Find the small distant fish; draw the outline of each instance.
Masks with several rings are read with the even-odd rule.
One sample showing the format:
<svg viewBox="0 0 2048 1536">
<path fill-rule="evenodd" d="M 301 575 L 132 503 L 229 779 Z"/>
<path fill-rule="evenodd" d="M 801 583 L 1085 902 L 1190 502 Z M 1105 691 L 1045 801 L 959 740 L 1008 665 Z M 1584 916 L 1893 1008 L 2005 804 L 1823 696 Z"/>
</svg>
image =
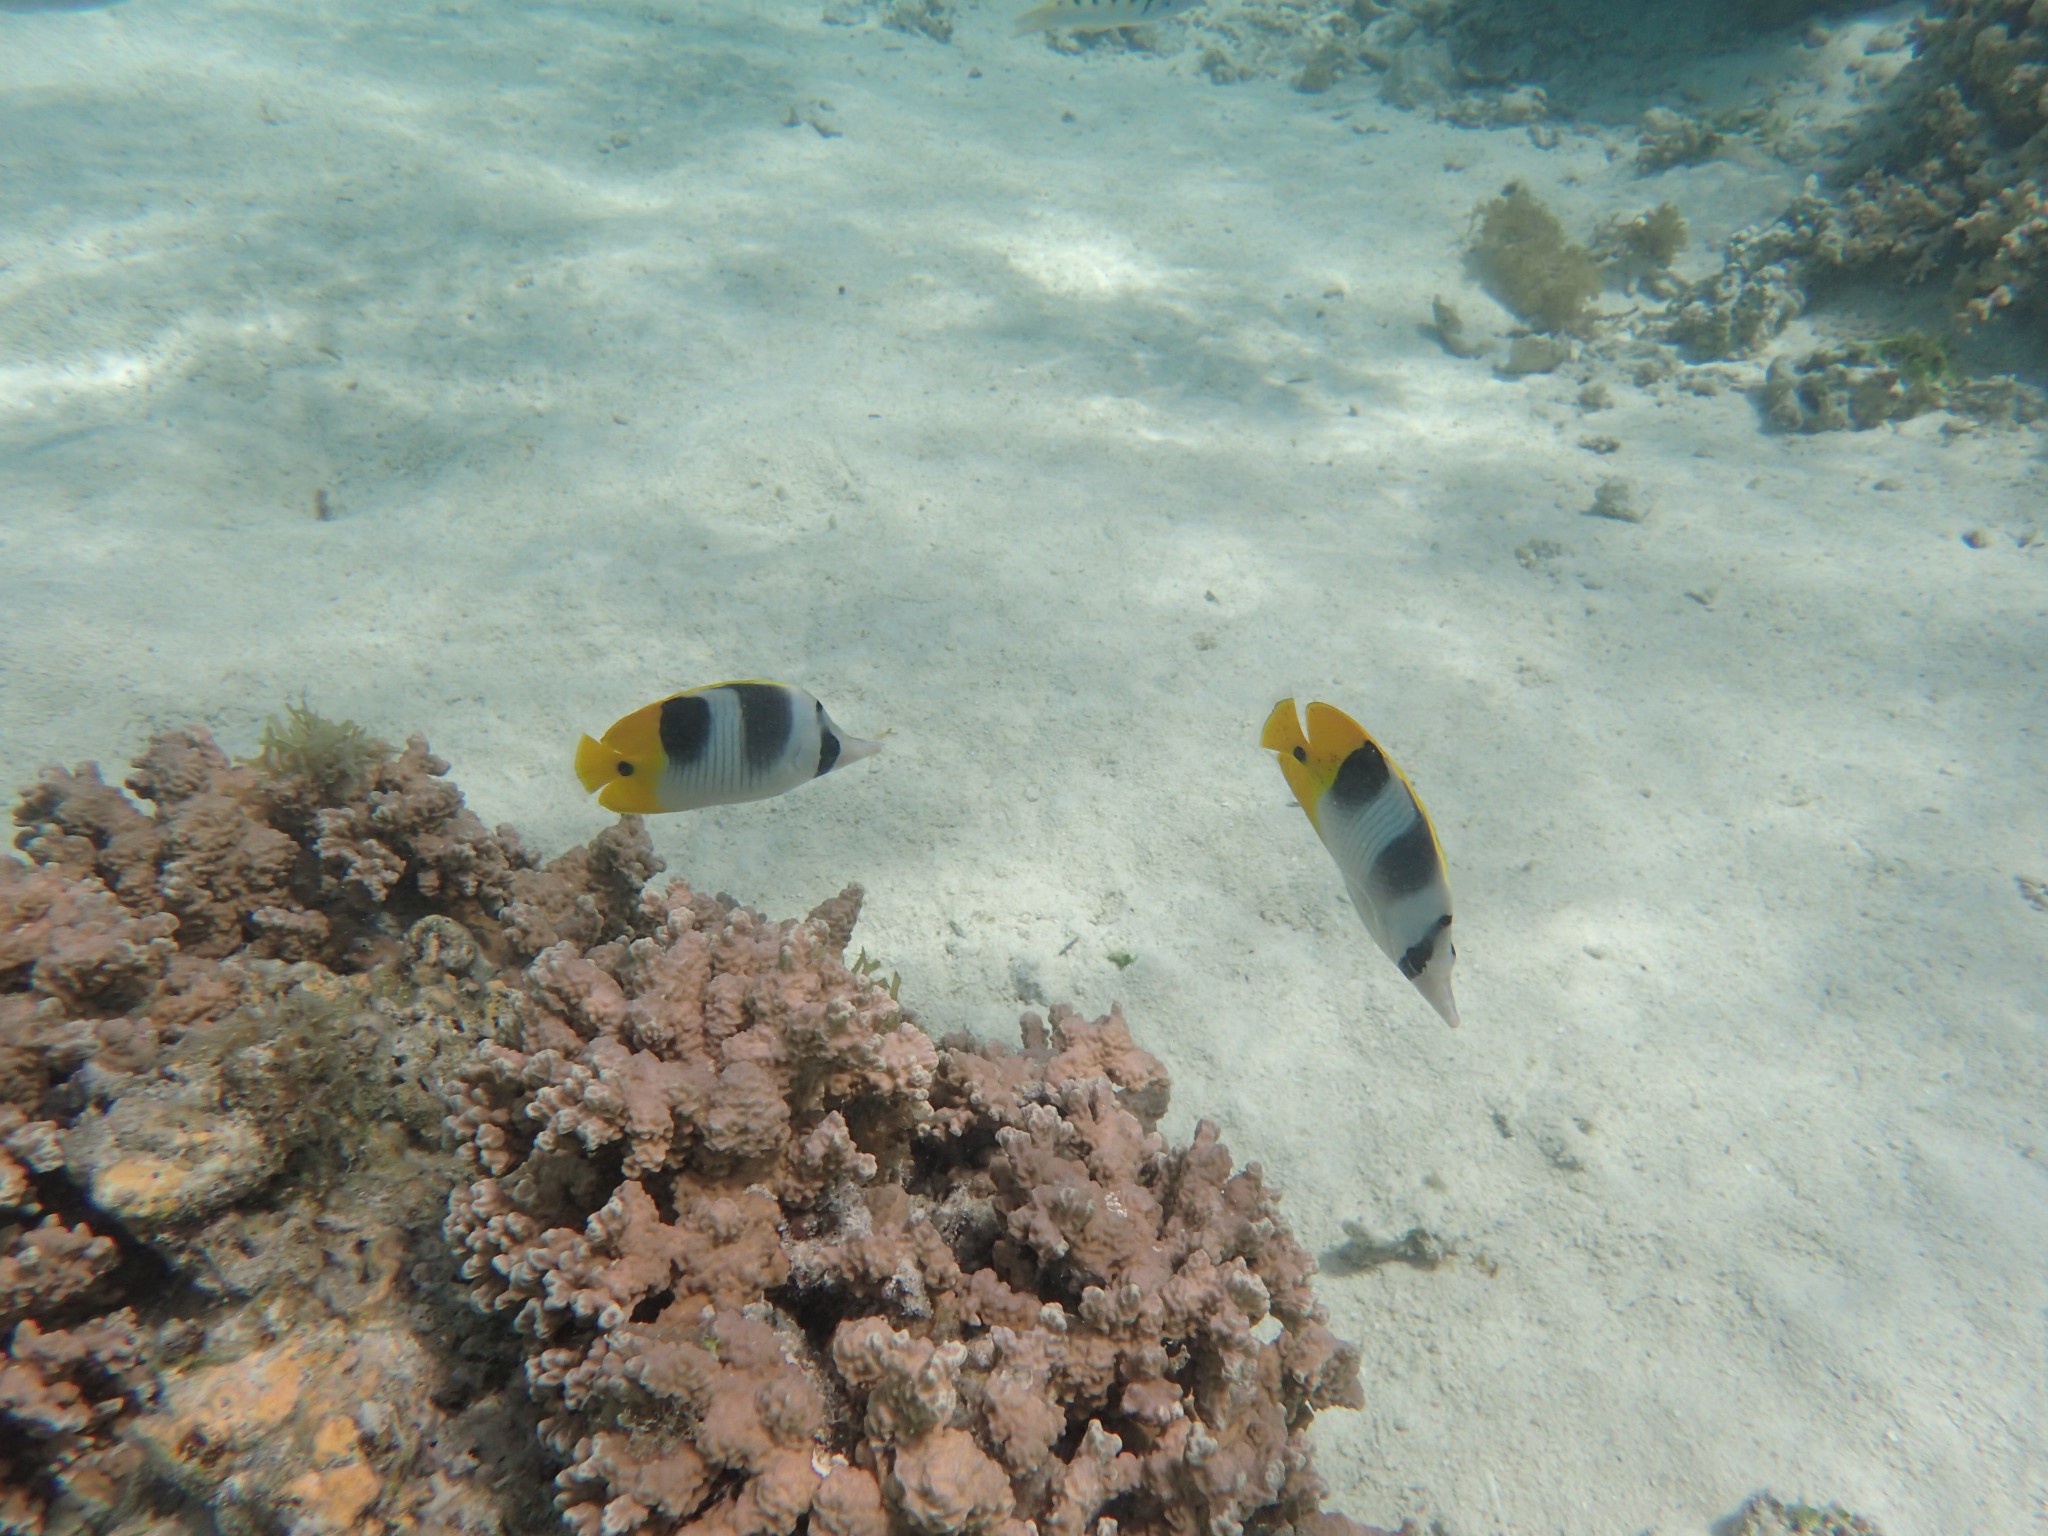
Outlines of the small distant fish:
<svg viewBox="0 0 2048 1536">
<path fill-rule="evenodd" d="M 1048 0 L 1018 18 L 1015 29 L 1018 35 L 1048 30 L 1101 31 L 1167 19 L 1188 12 L 1205 0 Z"/>
<path fill-rule="evenodd" d="M 1316 701 L 1308 706 L 1305 734 L 1294 698 L 1277 703 L 1264 726 L 1260 746 L 1277 753 L 1284 777 L 1340 870 L 1352 901 L 1374 941 L 1453 1028 L 1460 1022 L 1450 980 L 1456 952 L 1451 940 L 1452 906 L 1443 852 L 1428 814 L 1406 777 L 1362 727 L 1336 707 Z"/>
<path fill-rule="evenodd" d="M 771 798 L 880 750 L 880 743 L 846 736 L 814 696 L 798 687 L 750 679 L 692 688 L 641 708 L 615 722 L 600 740 L 581 736 L 574 765 L 582 784 L 606 809 L 631 815 L 678 811 Z"/>
</svg>

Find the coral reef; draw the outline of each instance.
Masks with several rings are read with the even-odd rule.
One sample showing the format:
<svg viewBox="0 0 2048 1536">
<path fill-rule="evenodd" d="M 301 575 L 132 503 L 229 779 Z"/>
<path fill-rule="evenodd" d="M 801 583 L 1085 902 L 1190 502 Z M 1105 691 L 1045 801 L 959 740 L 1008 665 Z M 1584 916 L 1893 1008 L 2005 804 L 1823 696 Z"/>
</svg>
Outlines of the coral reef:
<svg viewBox="0 0 2048 1536">
<path fill-rule="evenodd" d="M 1872 112 L 1856 145 L 1829 130 L 1827 175 L 1814 175 L 1782 215 L 1735 233 L 1719 269 L 1688 284 L 1670 270 L 1686 231 L 1674 206 L 1607 225 L 1586 252 L 1524 188 L 1485 203 L 1468 255 L 1473 273 L 1530 327 L 1586 333 L 1603 276 L 1628 292 L 1670 302 L 1637 326 L 1703 363 L 1759 355 L 1817 299 L 1874 282 L 1946 291 L 1958 377 L 1931 382 L 1902 374 L 1896 389 L 1861 374 L 1854 388 L 1810 377 L 1864 361 L 1789 361 L 1763 399 L 1768 421 L 1805 432 L 1896 419 L 1937 407 L 1990 420 L 2038 420 L 2048 407 L 2035 387 L 1994 370 L 2032 372 L 2048 327 L 2048 17 L 2035 0 L 1942 0 L 1911 31 L 1915 56 L 1886 86 L 1887 105 Z M 1766 0 L 1677 16 L 1590 0 L 1544 0 L 1536 9 L 1506 0 L 1371 0 L 1310 15 L 1253 2 L 1216 18 L 1197 11 L 1188 26 L 1209 41 L 1201 66 L 1216 81 L 1291 72 L 1299 89 L 1318 92 L 1350 72 L 1378 70 L 1383 97 L 1471 127 L 1525 123 L 1540 144 L 1574 114 L 1612 112 L 1618 75 L 1642 103 L 1635 167 L 1647 176 L 1716 156 L 1734 134 L 1788 157 L 1821 149 L 1766 104 L 1739 104 L 1702 117 L 1663 105 L 1691 61 L 1832 8 L 1804 0 Z M 2011 343 L 1968 344 L 1973 329 L 2013 331 Z"/>
<path fill-rule="evenodd" d="M 153 1388 L 134 1314 L 125 1309 L 66 1328 L 43 1329 L 33 1318 L 23 1317 L 13 1328 L 0 1369 L 0 1425 L 10 1431 L 16 1448 L 0 1451 L 0 1520 L 10 1530 L 38 1531 L 41 1511 L 33 1484 L 40 1479 L 59 1484 L 75 1504 L 106 1507 L 114 1501 L 122 1484 L 134 1475 L 139 1459 L 133 1447 L 118 1443 L 108 1432 L 110 1426 L 145 1400 Z"/>
<path fill-rule="evenodd" d="M 1700 57 L 1754 45 L 1758 34 L 1830 6 L 1813 0 L 1753 0 L 1737 6 L 1649 7 L 1602 0 L 1345 0 L 1305 7 L 1288 0 L 1241 0 L 1240 4 L 1197 8 L 1182 23 L 1200 51 L 1198 68 L 1220 84 L 1258 77 L 1287 79 L 1299 90 L 1315 94 L 1348 77 L 1377 74 L 1380 97 L 1404 109 L 1425 110 L 1464 126 L 1526 126 L 1612 114 L 1621 98 L 1652 114 L 1644 120 L 1641 168 L 1648 172 L 1710 156 L 1735 122 L 1665 116 L 1657 103 L 1675 95 Z"/>
<path fill-rule="evenodd" d="M 1462 81 L 1492 85 L 1513 82 L 1541 86 L 1565 116 L 1611 114 L 1621 102 L 1651 103 L 1672 98 L 1701 57 L 1756 45 L 1759 34 L 1826 10 L 1848 8 L 1837 0 L 1748 0 L 1732 6 L 1648 7 L 1617 0 L 1407 0 L 1406 8 L 1426 16 L 1432 34 Z"/>
<path fill-rule="evenodd" d="M 1776 431 L 1813 433 L 1834 430 L 1865 430 L 1941 408 L 1983 421 L 2030 422 L 2048 417 L 2048 406 L 2037 392 L 2010 378 L 1965 379 L 1950 366 L 1945 347 L 1920 333 L 1908 334 L 1817 349 L 1798 359 L 1777 356 L 1770 364 L 1758 399 L 1766 424 Z"/>
<path fill-rule="evenodd" d="M 1912 379 L 1886 364 L 1873 348 L 1850 346 L 1817 350 L 1798 362 L 1781 357 L 1772 361 L 1764 384 L 1763 407 L 1767 423 L 1778 431 L 1812 432 L 1850 428 L 1866 430 L 1889 420 L 1906 418 L 1938 405 L 1944 397 L 1935 378 L 1924 376 Z"/>
<path fill-rule="evenodd" d="M 2048 14 L 2027 0 L 1946 0 L 1917 30 L 1916 55 L 1897 80 L 1901 104 L 1832 187 L 1814 178 L 1780 219 L 1737 233 L 1722 271 L 1694 286 L 1674 316 L 1671 334 L 1700 357 L 1729 357 L 1757 352 L 1805 306 L 1809 291 L 1857 274 L 1890 275 L 1908 284 L 1945 282 L 1957 322 L 1965 327 L 2008 318 L 2038 327 L 2048 315 Z"/>
<path fill-rule="evenodd" d="M 236 765 L 201 731 L 155 737 L 127 782 L 148 809 L 86 769 L 47 772 L 17 806 L 18 845 L 33 863 L 0 858 L 0 1487 L 0 1525 L 20 1531 L 146 1528 L 156 1505 L 183 1496 L 227 1529 L 349 1530 L 371 1507 L 389 1529 L 508 1530 L 544 1503 L 477 1469 L 519 1465 L 500 1449 L 526 1410 L 477 1368 L 498 1349 L 452 1289 L 453 1258 L 430 1236 L 459 1170 L 442 1121 L 455 1070 L 512 1000 L 485 956 L 516 963 L 566 932 L 597 932 L 634 909 L 640 883 L 658 868 L 636 823 L 622 825 L 545 868 L 469 813 L 422 741 L 391 757 L 359 731 L 295 712 L 253 764 Z"/>
<path fill-rule="evenodd" d="M 467 808 L 420 737 L 389 759 L 330 725 L 324 743 L 279 746 L 248 765 L 234 765 L 202 730 L 172 731 L 155 737 L 127 781 L 129 792 L 155 806 L 148 815 L 91 769 L 47 771 L 16 812 L 18 848 L 46 869 L 89 878 L 136 920 L 170 921 L 180 956 L 210 960 L 237 953 L 353 968 L 396 955 L 398 938 L 414 919 L 438 910 L 489 939 L 494 963 L 523 958 L 566 936 L 589 942 L 620 926 L 654 866 L 637 822 L 542 869 L 507 828 L 492 833 Z M 140 952 L 127 963 L 149 970 Z"/>
<path fill-rule="evenodd" d="M 1892 266 L 1913 280 L 1945 276 L 1962 316 L 1979 324 L 2016 306 L 2039 315 L 2048 273 L 2048 12 L 2026 0 L 1946 0 L 1918 30 L 1916 57 L 1900 80 L 1911 92 L 1909 108 L 1876 161 L 1841 194 L 1839 220 L 1810 256 L 1821 267 Z"/>
<path fill-rule="evenodd" d="M 1664 333 L 1698 359 L 1751 356 L 1764 348 L 1805 308 L 1805 251 L 1815 242 L 1814 226 L 1832 219 L 1831 208 L 1811 186 L 1777 222 L 1737 231 L 1728 243 L 1720 270 L 1681 291 L 1669 311 Z"/>
<path fill-rule="evenodd" d="M 584 1532 L 885 1533 L 1093 1536 L 1104 1518 L 1178 1536 L 1372 1536 L 1319 1504 L 1304 1434 L 1316 1408 L 1357 1401 L 1356 1356 L 1328 1333 L 1297 1247 L 1255 1168 L 1237 1170 L 1208 1125 L 1183 1149 L 1158 1136 L 1168 1081 L 1119 1019 L 1027 1018 L 1025 1051 L 928 1037 L 866 962 L 847 966 L 858 888 L 793 924 L 645 880 L 660 867 L 631 818 L 546 866 L 476 820 L 420 738 L 400 752 L 276 753 L 237 765 L 198 730 L 155 737 L 121 793 L 90 768 L 47 772 L 15 812 L 26 862 L 0 857 L 0 1522 L 20 1533 L 251 1531 L 519 1536 L 568 1525 Z"/>
<path fill-rule="evenodd" d="M 829 1536 L 989 1532 L 1082 1536 L 1111 1514 L 1122 1531 L 1231 1533 L 1305 1518 L 1319 1499 L 1303 1433 L 1316 1408 L 1358 1402 L 1355 1355 L 1329 1335 L 1308 1284 L 1312 1260 L 1285 1232 L 1256 1168 L 1238 1171 L 1206 1123 L 1188 1148 L 1169 1149 L 1154 1128 L 1168 1098 L 1164 1069 L 1133 1044 L 1121 1018 L 1026 1017 L 1024 1053 L 924 1036 L 889 993 L 843 963 L 858 888 L 802 923 L 776 923 L 674 884 L 651 935 L 630 944 L 550 948 L 528 972 L 538 1006 L 520 1043 L 486 1049 L 456 1123 L 480 1177 L 452 1202 L 447 1227 L 481 1303 L 517 1323 L 571 1528 L 591 1536 L 790 1532 L 803 1517 Z"/>
</svg>

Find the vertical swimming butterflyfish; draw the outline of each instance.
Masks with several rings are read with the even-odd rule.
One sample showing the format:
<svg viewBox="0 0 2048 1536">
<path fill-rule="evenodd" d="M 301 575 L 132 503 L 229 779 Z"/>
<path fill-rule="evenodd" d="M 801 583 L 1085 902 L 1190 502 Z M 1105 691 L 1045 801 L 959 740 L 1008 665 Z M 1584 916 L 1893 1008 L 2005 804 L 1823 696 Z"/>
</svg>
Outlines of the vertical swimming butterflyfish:
<svg viewBox="0 0 2048 1536">
<path fill-rule="evenodd" d="M 1017 34 L 1054 30 L 1101 31 L 1163 20 L 1182 14 L 1200 4 L 1204 0 L 1047 0 L 1019 16 L 1016 25 Z"/>
<path fill-rule="evenodd" d="M 1259 744 L 1277 753 L 1284 777 L 1342 874 L 1351 900 L 1376 944 L 1453 1028 L 1460 1022 L 1450 980 L 1456 953 L 1451 939 L 1452 905 L 1443 851 L 1427 812 L 1407 778 L 1365 730 L 1341 710 L 1320 701 L 1307 705 L 1305 733 L 1293 698 L 1278 702 L 1265 723 Z"/>
<path fill-rule="evenodd" d="M 652 703 L 617 720 L 600 739 L 582 735 L 575 754 L 575 769 L 582 783 L 606 809 L 631 815 L 679 811 L 770 798 L 880 750 L 880 743 L 849 736 L 840 729 L 815 697 L 799 687 L 748 679 L 693 688 Z"/>
</svg>

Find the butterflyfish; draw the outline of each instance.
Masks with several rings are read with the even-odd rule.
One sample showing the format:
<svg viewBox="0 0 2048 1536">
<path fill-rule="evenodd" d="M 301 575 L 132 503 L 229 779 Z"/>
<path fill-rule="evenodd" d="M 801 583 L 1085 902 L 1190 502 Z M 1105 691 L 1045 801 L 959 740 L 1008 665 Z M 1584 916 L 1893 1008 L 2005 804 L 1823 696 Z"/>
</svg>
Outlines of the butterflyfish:
<svg viewBox="0 0 2048 1536">
<path fill-rule="evenodd" d="M 1167 19 L 1192 9 L 1204 0 L 1048 0 L 1017 18 L 1016 34 L 1053 30 L 1102 31 Z"/>
<path fill-rule="evenodd" d="M 1307 705 L 1305 733 L 1293 698 L 1276 704 L 1263 727 L 1260 745 L 1277 753 L 1284 778 L 1342 874 L 1351 900 L 1376 944 L 1453 1028 L 1461 1022 L 1450 982 L 1456 952 L 1451 939 L 1452 906 L 1443 849 L 1427 812 L 1404 773 L 1363 728 L 1341 710 L 1320 701 Z"/>
<path fill-rule="evenodd" d="M 703 686 L 672 695 L 620 718 L 598 739 L 582 735 L 575 754 L 575 769 L 583 785 L 608 810 L 631 814 L 673 812 L 770 798 L 879 751 L 881 743 L 849 736 L 835 724 L 820 701 L 803 689 L 770 681 L 744 680 Z"/>
</svg>

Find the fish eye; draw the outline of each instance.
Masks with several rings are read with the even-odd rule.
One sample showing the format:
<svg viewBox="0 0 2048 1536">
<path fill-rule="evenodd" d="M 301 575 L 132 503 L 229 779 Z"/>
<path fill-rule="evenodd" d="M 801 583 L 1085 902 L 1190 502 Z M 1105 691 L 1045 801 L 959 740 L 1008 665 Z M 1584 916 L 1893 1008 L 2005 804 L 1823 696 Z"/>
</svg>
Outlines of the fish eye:
<svg viewBox="0 0 2048 1536">
<path fill-rule="evenodd" d="M 1307 758 L 1307 754 L 1304 747 L 1298 745 L 1292 749 L 1292 753 L 1295 759 L 1300 762 L 1305 762 Z"/>
<path fill-rule="evenodd" d="M 632 776 L 635 771 L 634 764 L 629 761 L 622 761 L 617 766 L 617 772 L 619 776 Z"/>
</svg>

